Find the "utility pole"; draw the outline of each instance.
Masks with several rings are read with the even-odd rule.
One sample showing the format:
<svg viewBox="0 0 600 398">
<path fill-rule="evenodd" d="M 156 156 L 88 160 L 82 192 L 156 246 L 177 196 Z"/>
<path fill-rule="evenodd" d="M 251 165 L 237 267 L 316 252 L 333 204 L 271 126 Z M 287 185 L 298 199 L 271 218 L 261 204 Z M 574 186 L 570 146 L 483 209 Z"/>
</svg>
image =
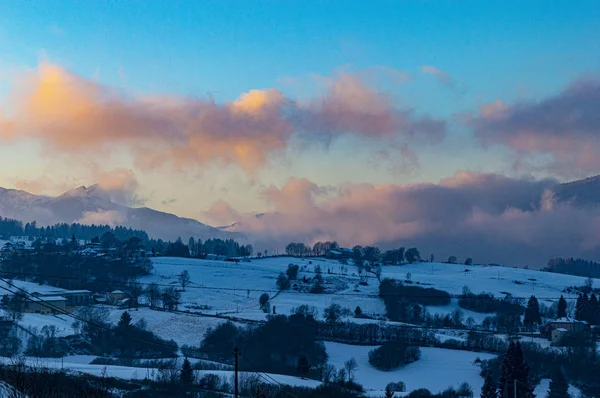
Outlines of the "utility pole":
<svg viewBox="0 0 600 398">
<path fill-rule="evenodd" d="M 235 398 L 239 398 L 238 381 L 239 361 L 239 350 L 236 346 L 234 349 L 235 362 L 235 366 L 234 387 L 234 396 Z"/>
</svg>

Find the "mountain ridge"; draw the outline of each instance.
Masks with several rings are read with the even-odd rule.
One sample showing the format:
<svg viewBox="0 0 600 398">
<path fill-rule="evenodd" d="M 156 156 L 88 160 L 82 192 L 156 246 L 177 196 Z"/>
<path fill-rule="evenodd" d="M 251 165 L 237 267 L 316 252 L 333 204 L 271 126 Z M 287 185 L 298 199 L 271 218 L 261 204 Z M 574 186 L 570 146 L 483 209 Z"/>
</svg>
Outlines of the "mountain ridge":
<svg viewBox="0 0 600 398">
<path fill-rule="evenodd" d="M 98 184 L 87 186 L 82 185 L 57 196 L 35 195 L 23 190 L 13 189 L 0 187 L 0 216 L 20 220 L 24 222 L 36 221 L 40 225 L 52 225 L 58 223 L 104 224 L 129 227 L 144 230 L 153 238 L 168 240 L 174 240 L 179 237 L 186 238 L 191 236 L 205 240 L 209 238 L 238 238 L 238 234 L 218 229 L 191 218 L 180 217 L 174 214 L 163 212 L 147 207 L 131 207 L 117 203 L 111 200 L 110 193 L 102 189 Z"/>
</svg>

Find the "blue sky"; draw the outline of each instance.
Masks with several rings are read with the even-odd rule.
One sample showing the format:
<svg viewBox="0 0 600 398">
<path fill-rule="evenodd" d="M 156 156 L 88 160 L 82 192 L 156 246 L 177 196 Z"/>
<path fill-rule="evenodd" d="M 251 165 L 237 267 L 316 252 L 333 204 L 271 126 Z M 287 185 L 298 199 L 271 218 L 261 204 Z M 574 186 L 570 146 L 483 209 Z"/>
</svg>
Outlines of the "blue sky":
<svg viewBox="0 0 600 398">
<path fill-rule="evenodd" d="M 410 73 L 412 79 L 400 86 L 378 85 L 379 89 L 394 94 L 401 105 L 413 108 L 417 114 L 442 118 L 450 122 L 444 146 L 414 144 L 420 158 L 420 170 L 404 175 L 368 165 L 370 154 L 362 149 L 377 149 L 374 144 L 353 139 L 335 141 L 329 149 L 286 150 L 288 158 L 274 169 L 266 165 L 252 178 L 234 167 L 175 177 L 169 172 L 139 170 L 126 156 L 110 160 L 115 163 L 99 165 L 104 168 L 119 167 L 133 168 L 149 205 L 199 218 L 202 210 L 221 197 L 246 211 L 263 210 L 259 187 L 284 184 L 288 177 L 304 177 L 323 185 L 336 185 L 347 181 L 384 183 L 435 182 L 462 169 L 482 171 L 510 172 L 511 157 L 503 148 L 483 148 L 461 124 L 454 121 L 456 114 L 470 112 L 499 98 L 506 103 L 538 100 L 554 94 L 580 76 L 596 76 L 600 65 L 600 8 L 597 1 L 340 1 L 151 1 L 59 1 L 33 2 L 0 1 L 0 93 L 10 94 L 14 71 L 34 70 L 43 58 L 75 74 L 122 91 L 128 95 L 163 95 L 206 98 L 211 95 L 219 102 L 229 102 L 251 89 L 277 88 L 293 99 L 317 95 L 315 85 L 308 83 L 313 75 L 330 76 L 341 70 L 363 71 L 378 65 Z M 72 165 L 43 157 L 34 141 L 1 148 L 3 170 L 0 185 L 15 186 L 15 179 L 35 180 L 50 168 L 60 181 L 90 180 L 89 173 L 74 174 Z M 454 84 L 446 86 L 420 70 L 425 64 L 446 72 Z M 161 202 L 171 198 L 176 191 L 181 206 L 167 209 Z M 0 102 L 8 107 L 8 94 Z"/>
</svg>

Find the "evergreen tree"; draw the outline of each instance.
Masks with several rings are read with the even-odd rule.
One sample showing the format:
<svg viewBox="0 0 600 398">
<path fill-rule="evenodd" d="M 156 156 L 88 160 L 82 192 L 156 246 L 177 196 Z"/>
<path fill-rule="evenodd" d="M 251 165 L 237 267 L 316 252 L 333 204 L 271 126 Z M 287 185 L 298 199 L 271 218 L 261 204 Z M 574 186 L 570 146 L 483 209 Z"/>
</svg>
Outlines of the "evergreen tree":
<svg viewBox="0 0 600 398">
<path fill-rule="evenodd" d="M 73 234 L 71 240 L 71 246 L 74 250 L 75 249 L 79 247 L 79 242 L 76 237 L 74 233 Z"/>
<path fill-rule="evenodd" d="M 590 298 L 588 309 L 587 321 L 591 324 L 595 325 L 599 323 L 599 319 L 598 314 L 600 311 L 600 305 L 597 298 L 595 294 L 592 294 Z"/>
<path fill-rule="evenodd" d="M 560 368 L 553 376 L 550 383 L 550 389 L 547 398 L 570 398 L 568 391 L 568 384 Z"/>
<path fill-rule="evenodd" d="M 534 398 L 533 389 L 529 380 L 529 368 L 524 359 L 520 343 L 511 342 L 503 360 L 500 381 L 498 386 L 499 390 L 499 394 L 502 398 Z M 514 390 L 515 380 L 516 382 L 517 397 L 514 394 Z"/>
<path fill-rule="evenodd" d="M 387 386 L 385 392 L 385 398 L 393 398 L 395 397 L 393 392 L 390 390 L 389 386 Z"/>
<path fill-rule="evenodd" d="M 562 318 L 567 317 L 567 303 L 562 294 L 558 302 L 557 316 L 558 318 Z"/>
<path fill-rule="evenodd" d="M 484 384 L 482 388 L 480 397 L 483 398 L 497 398 L 498 396 L 497 388 L 491 376 L 487 375 L 485 379 Z"/>
<path fill-rule="evenodd" d="M 124 311 L 121 316 L 119 320 L 117 325 L 118 329 L 122 330 L 126 330 L 130 328 L 131 328 L 132 324 L 131 323 L 132 319 L 130 315 L 127 311 Z"/>
<path fill-rule="evenodd" d="M 586 317 L 588 309 L 589 300 L 587 294 L 584 293 L 583 295 L 581 294 L 578 296 L 575 309 L 575 319 L 577 320 L 584 321 Z"/>
<path fill-rule="evenodd" d="M 528 302 L 523 322 L 526 327 L 531 328 L 534 324 L 541 325 L 541 319 L 539 306 L 539 302 L 535 296 L 531 296 Z"/>
<path fill-rule="evenodd" d="M 190 361 L 186 358 L 185 357 L 182 367 L 180 375 L 180 380 L 182 385 L 185 386 L 191 386 L 194 382 L 194 373 Z"/>
<path fill-rule="evenodd" d="M 308 363 L 308 358 L 303 354 L 299 356 L 297 366 L 298 371 L 301 376 L 307 376 L 309 372 L 310 368 L 309 361 Z"/>
</svg>

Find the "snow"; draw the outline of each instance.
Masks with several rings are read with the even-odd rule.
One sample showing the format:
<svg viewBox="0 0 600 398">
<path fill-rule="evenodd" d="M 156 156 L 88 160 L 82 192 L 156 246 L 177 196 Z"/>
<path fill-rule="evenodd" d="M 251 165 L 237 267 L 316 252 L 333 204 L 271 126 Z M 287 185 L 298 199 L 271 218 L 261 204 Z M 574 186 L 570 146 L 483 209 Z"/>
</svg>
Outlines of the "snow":
<svg viewBox="0 0 600 398">
<path fill-rule="evenodd" d="M 100 376 L 112 377 L 131 380 L 136 379 L 155 379 L 158 375 L 158 369 L 154 368 L 147 368 L 131 367 L 115 365 L 98 365 L 88 363 L 96 357 L 84 356 L 70 356 L 62 358 L 34 358 L 28 357 L 24 358 L 26 365 L 41 367 L 52 369 L 67 369 L 72 372 L 78 372 Z M 316 387 L 321 383 L 318 381 L 300 378 L 293 376 L 265 373 L 260 373 L 267 379 L 271 378 L 279 383 L 295 386 Z M 195 371 L 196 377 L 201 377 L 205 374 L 214 374 L 228 379 L 233 378 L 234 372 L 230 371 L 207 370 L 205 371 Z M 4 357 L 0 357 L 0 363 L 7 364 L 14 363 L 13 359 Z M 240 372 L 240 378 L 247 376 L 255 375 L 255 372 Z"/>
<path fill-rule="evenodd" d="M 160 257 L 153 258 L 154 274 L 141 278 L 142 283 L 155 283 L 180 287 L 176 276 L 186 269 L 190 273 L 191 283 L 182 294 L 182 308 L 209 314 L 227 315 L 250 320 L 265 320 L 265 314 L 259 309 L 258 298 L 264 291 L 271 296 L 271 308 L 275 307 L 276 314 L 289 314 L 296 307 L 303 304 L 315 307 L 321 317 L 325 308 L 334 302 L 348 310 L 349 318 L 358 305 L 364 313 L 379 318 L 385 316 L 385 308 L 382 300 L 377 296 L 379 283 L 375 277 L 366 278 L 368 286 L 359 285 L 358 268 L 353 265 L 342 265 L 336 260 L 316 258 L 272 257 L 237 263 L 224 261 Z M 474 293 L 489 292 L 501 298 L 506 292 L 518 297 L 528 297 L 533 294 L 548 304 L 555 301 L 562 294 L 569 300 L 577 297 L 561 292 L 568 286 L 582 286 L 587 278 L 538 271 L 494 266 L 435 263 L 416 263 L 397 266 L 382 266 L 382 278 L 390 277 L 403 281 L 409 272 L 415 286 L 432 287 L 454 294 L 461 294 L 463 286 L 469 286 Z M 300 265 L 298 279 L 314 277 L 314 265 L 320 265 L 326 283 L 337 283 L 336 294 L 313 294 L 292 290 L 277 292 L 275 281 L 279 273 L 286 271 L 288 264 Z M 426 307 L 431 314 L 447 314 L 460 307 L 454 298 L 449 305 Z M 465 318 L 472 317 L 478 324 L 488 315 L 462 309 Z M 348 271 L 342 276 L 342 267 Z"/>
<path fill-rule="evenodd" d="M 470 384 L 474 391 L 479 391 L 483 384 L 479 366 L 473 363 L 478 357 L 482 360 L 494 358 L 493 354 L 434 348 L 421 348 L 421 359 L 402 368 L 388 372 L 376 370 L 368 362 L 368 352 L 378 346 L 358 346 L 329 342 L 325 342 L 326 350 L 329 357 L 328 362 L 338 368 L 343 367 L 345 361 L 354 357 L 358 363 L 358 367 L 355 373 L 355 380 L 362 385 L 370 396 L 382 396 L 386 386 L 389 382 L 404 381 L 408 392 L 421 388 L 425 388 L 435 393 L 443 390 L 450 386 L 458 387 L 461 383 L 466 382 Z"/>
<path fill-rule="evenodd" d="M 222 319 L 176 313 L 154 310 L 147 308 L 141 308 L 138 310 L 128 310 L 134 323 L 143 318 L 147 324 L 147 328 L 160 337 L 167 340 L 173 340 L 179 345 L 188 345 L 199 346 L 208 328 L 213 328 L 226 321 Z M 113 308 L 109 315 L 109 321 L 116 325 L 120 317 L 124 310 L 118 310 Z"/>
<path fill-rule="evenodd" d="M 537 387 L 535 388 L 534 393 L 537 397 L 546 397 L 549 390 L 550 383 L 551 379 L 542 379 Z M 569 392 L 570 396 L 574 398 L 582 396 L 580 394 L 580 390 L 574 386 L 570 385 L 569 388 Z"/>
</svg>

